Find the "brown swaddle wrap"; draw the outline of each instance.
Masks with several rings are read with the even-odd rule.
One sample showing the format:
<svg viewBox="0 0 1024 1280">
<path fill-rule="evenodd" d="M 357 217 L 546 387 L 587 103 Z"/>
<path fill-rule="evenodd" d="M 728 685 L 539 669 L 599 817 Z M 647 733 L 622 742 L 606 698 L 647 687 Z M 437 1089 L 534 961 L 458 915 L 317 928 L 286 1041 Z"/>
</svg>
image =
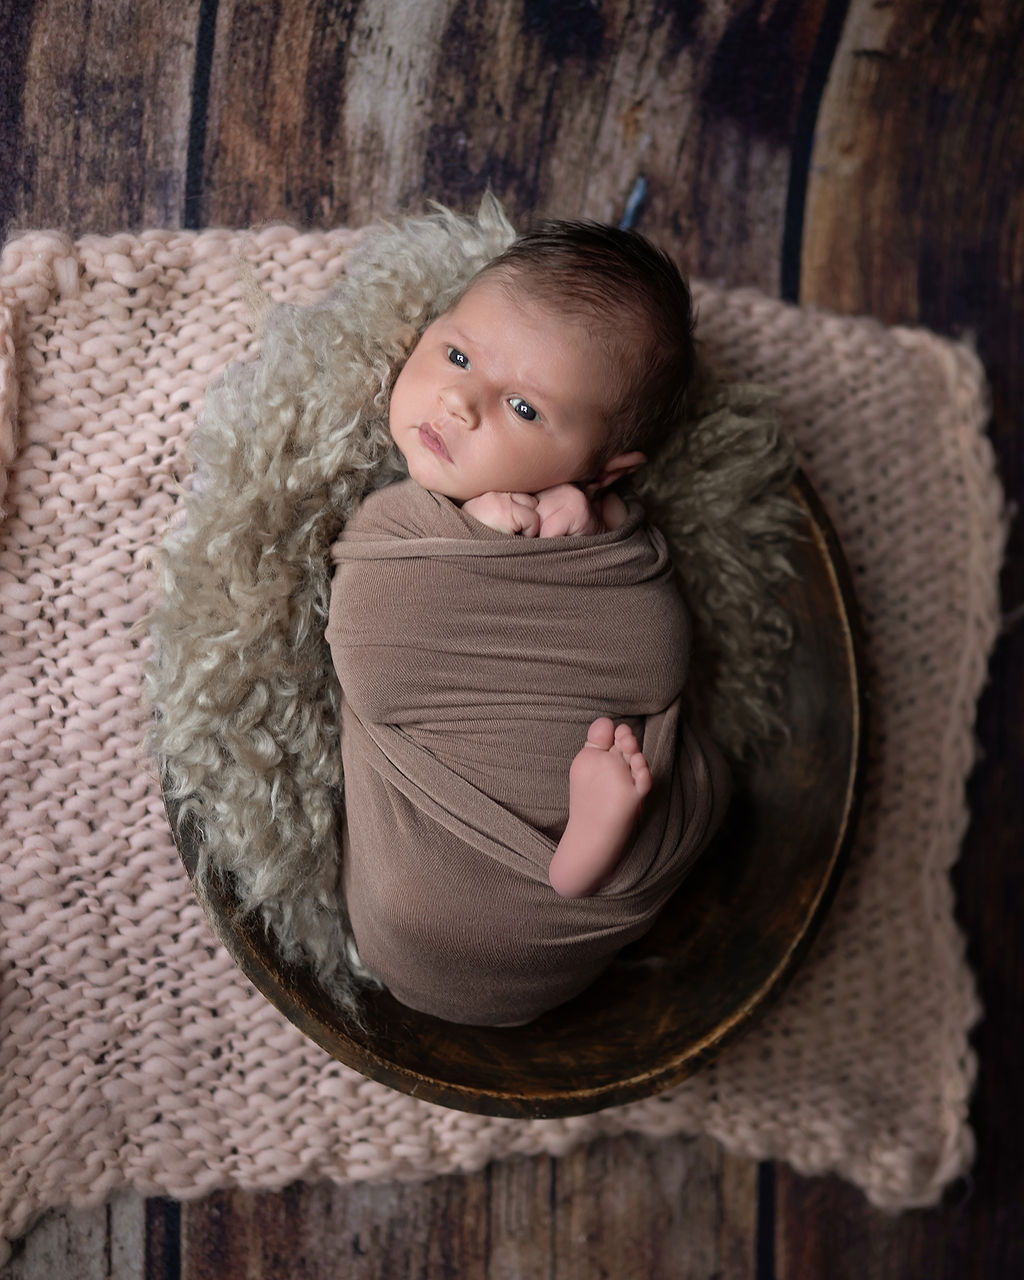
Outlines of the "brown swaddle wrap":
<svg viewBox="0 0 1024 1280">
<path fill-rule="evenodd" d="M 342 740 L 346 801 L 344 885 L 352 929 L 361 958 L 400 1001 L 456 1023 L 499 1024 L 529 1020 L 586 988 L 625 944 L 644 934 L 717 825 L 729 783 L 714 745 L 681 720 L 680 699 L 688 668 L 689 627 L 664 541 L 634 504 L 620 529 L 599 535 L 529 540 L 492 531 L 443 498 L 408 480 L 372 494 L 352 518 L 332 551 L 335 568 L 327 636 L 343 691 Z M 563 899 L 548 885 L 547 868 L 568 815 L 568 767 L 599 714 L 633 723 L 655 780 L 632 843 L 612 877 L 595 895 Z"/>
</svg>

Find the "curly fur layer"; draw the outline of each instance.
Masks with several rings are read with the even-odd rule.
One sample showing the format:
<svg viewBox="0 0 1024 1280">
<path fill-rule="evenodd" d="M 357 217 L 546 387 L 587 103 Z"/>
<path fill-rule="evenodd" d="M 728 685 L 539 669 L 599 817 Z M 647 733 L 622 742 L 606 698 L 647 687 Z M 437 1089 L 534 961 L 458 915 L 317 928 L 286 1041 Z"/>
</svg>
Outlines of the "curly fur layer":
<svg viewBox="0 0 1024 1280">
<path fill-rule="evenodd" d="M 182 802 L 179 824 L 195 816 L 204 835 L 197 884 L 228 874 L 245 910 L 259 911 L 289 959 L 309 959 L 325 987 L 354 1013 L 362 978 L 348 965 L 344 910 L 338 890 L 339 827 L 343 790 L 338 724 L 340 692 L 323 635 L 329 600 L 328 548 L 366 492 L 400 477 L 404 467 L 386 429 L 389 389 L 419 333 L 445 308 L 476 271 L 514 237 L 498 202 L 488 196 L 474 219 L 439 208 L 431 215 L 367 229 L 347 261 L 344 277 L 323 303 L 272 308 L 266 316 L 258 361 L 233 365 L 210 391 L 193 442 L 195 469 L 183 527 L 167 538 L 162 557 L 162 598 L 149 619 L 155 654 L 147 672 L 147 695 L 155 715 L 151 739 L 170 796 Z M 693 416 L 637 487 L 671 544 L 704 642 L 708 718 L 724 746 L 737 758 L 780 727 L 777 709 L 778 658 L 788 634 L 771 589 L 788 570 L 783 547 L 793 512 L 783 496 L 792 461 L 762 394 L 748 388 L 718 387 L 706 376 L 695 398 Z"/>
<path fill-rule="evenodd" d="M 755 385 L 721 384 L 702 361 L 689 396 L 688 421 L 635 478 L 634 487 L 652 522 L 664 533 L 695 621 L 695 646 L 690 694 L 721 746 L 738 765 L 787 735 L 782 715 L 781 658 L 792 641 L 791 619 L 778 600 L 777 586 L 793 574 L 788 549 L 798 510 L 786 490 L 795 468 L 791 446 L 781 434 L 768 390 Z"/>
</svg>

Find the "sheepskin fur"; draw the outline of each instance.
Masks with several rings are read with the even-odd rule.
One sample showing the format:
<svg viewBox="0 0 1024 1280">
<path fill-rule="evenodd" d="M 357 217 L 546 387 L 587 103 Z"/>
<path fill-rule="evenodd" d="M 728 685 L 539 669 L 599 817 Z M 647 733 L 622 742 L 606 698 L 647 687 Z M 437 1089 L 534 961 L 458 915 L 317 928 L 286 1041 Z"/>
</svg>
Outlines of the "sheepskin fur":
<svg viewBox="0 0 1024 1280">
<path fill-rule="evenodd" d="M 347 933 L 338 877 L 343 785 L 338 727 L 340 691 L 323 635 L 330 597 L 329 547 L 364 494 L 405 474 L 386 425 L 389 388 L 420 333 L 452 300 L 472 275 L 514 237 L 498 201 L 488 196 L 474 218 L 445 211 L 367 229 L 347 260 L 344 276 L 324 302 L 272 307 L 265 316 L 259 359 L 233 365 L 211 389 L 192 443 L 194 472 L 184 499 L 186 520 L 164 543 L 161 598 L 149 619 L 154 653 L 147 671 L 147 693 L 154 715 L 151 740 L 169 796 L 181 802 L 178 822 L 197 818 L 203 837 L 197 884 L 227 875 L 245 910 L 260 913 L 288 959 L 309 962 L 326 988 L 356 1017 L 361 977 L 346 958 Z M 635 487 L 670 542 L 695 615 L 700 654 L 695 681 L 716 736 L 736 760 L 782 729 L 778 714 L 778 659 L 786 644 L 787 624 L 773 598 L 773 586 L 788 572 L 784 549 L 793 511 L 784 494 L 792 460 L 762 391 L 719 385 L 705 372 L 691 399 L 690 418 Z"/>
</svg>

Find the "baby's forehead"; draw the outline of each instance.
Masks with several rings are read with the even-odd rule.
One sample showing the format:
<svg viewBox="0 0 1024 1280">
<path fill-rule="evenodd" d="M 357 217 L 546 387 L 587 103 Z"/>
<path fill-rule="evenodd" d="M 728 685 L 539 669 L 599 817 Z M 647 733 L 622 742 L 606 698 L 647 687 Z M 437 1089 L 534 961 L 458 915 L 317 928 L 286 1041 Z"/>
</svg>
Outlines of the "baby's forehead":
<svg viewBox="0 0 1024 1280">
<path fill-rule="evenodd" d="M 485 269 L 475 277 L 441 318 L 451 318 L 466 301 L 472 305 L 473 296 L 486 291 L 493 291 L 506 300 L 510 309 L 495 317 L 496 327 L 505 326 L 518 310 L 528 314 L 536 311 L 555 323 L 555 328 L 564 331 L 566 341 L 582 346 L 586 340 L 597 347 L 596 357 L 604 360 L 611 351 L 621 360 L 623 345 L 643 342 L 643 324 L 634 306 L 625 301 L 600 303 L 584 298 L 568 287 L 562 287 L 518 266 L 514 268 Z"/>
<path fill-rule="evenodd" d="M 598 299 L 587 286 L 593 283 L 584 271 L 552 274 L 530 264 L 518 263 L 483 270 L 468 287 L 491 282 L 513 301 L 542 308 L 566 323 L 590 328 L 602 322 L 611 323 L 633 309 L 625 300 L 602 296 Z"/>
</svg>

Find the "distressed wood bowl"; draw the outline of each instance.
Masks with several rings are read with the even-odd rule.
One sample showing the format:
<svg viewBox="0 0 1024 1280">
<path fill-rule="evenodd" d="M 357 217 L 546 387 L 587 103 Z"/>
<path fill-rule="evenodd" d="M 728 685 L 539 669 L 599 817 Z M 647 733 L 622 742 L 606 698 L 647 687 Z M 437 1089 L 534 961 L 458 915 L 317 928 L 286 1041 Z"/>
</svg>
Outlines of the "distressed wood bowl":
<svg viewBox="0 0 1024 1280">
<path fill-rule="evenodd" d="M 760 764 L 738 788 L 722 831 L 646 937 L 625 950 L 598 982 L 577 998 L 522 1028 L 498 1029 L 457 1026 L 405 1008 L 386 992 L 366 995 L 361 1029 L 321 991 L 308 970 L 285 963 L 256 923 L 242 918 L 229 891 L 212 889 L 203 903 L 217 933 L 249 980 L 292 1022 L 335 1058 L 376 1081 L 425 1100 L 475 1113 L 526 1118 L 578 1115 L 653 1094 L 685 1079 L 751 1022 L 780 991 L 808 949 L 835 892 L 852 836 L 861 783 L 865 711 L 853 597 L 845 563 L 827 516 L 805 477 L 797 477 L 792 491 L 803 512 L 794 558 L 797 574 L 784 596 L 795 626 L 786 691 L 791 739 Z M 190 877 L 195 869 L 198 833 L 186 825 L 175 837 Z"/>
</svg>

